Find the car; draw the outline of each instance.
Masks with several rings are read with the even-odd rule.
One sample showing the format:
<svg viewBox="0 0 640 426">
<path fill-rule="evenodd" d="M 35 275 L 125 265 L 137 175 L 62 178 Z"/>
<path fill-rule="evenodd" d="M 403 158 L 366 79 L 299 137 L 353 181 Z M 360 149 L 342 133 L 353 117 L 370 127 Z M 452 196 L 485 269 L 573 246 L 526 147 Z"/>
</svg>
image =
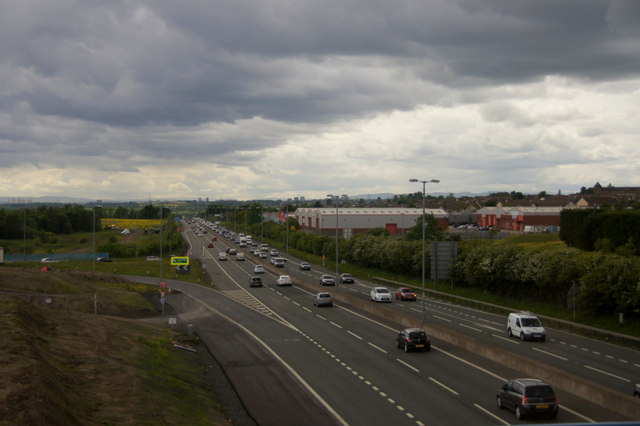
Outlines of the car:
<svg viewBox="0 0 640 426">
<path fill-rule="evenodd" d="M 157 256 L 147 256 L 146 259 L 148 261 L 160 261 L 160 258 Z"/>
<path fill-rule="evenodd" d="M 262 287 L 263 285 L 262 278 L 258 276 L 251 276 L 250 281 L 250 287 Z"/>
<path fill-rule="evenodd" d="M 430 339 L 424 330 L 417 328 L 408 328 L 398 333 L 396 340 L 396 344 L 398 348 L 404 348 L 405 352 L 408 352 L 412 350 L 421 350 L 429 352 L 431 348 Z"/>
<path fill-rule="evenodd" d="M 326 306 L 333 306 L 333 299 L 330 293 L 324 292 L 320 292 L 314 295 L 314 306 L 319 306 L 317 307 Z"/>
<path fill-rule="evenodd" d="M 543 342 L 546 340 L 546 331 L 537 316 L 529 312 L 519 312 L 515 313 L 510 313 L 507 320 L 506 330 L 509 337 L 519 337 L 522 341 L 527 340 L 539 340 Z"/>
<path fill-rule="evenodd" d="M 270 250 L 270 254 L 272 257 L 276 257 L 280 255 L 279 254 L 278 250 L 274 248 Z"/>
<path fill-rule="evenodd" d="M 227 259 L 227 254 L 224 252 L 219 252 L 218 256 L 218 260 L 221 261 L 226 261 Z"/>
<path fill-rule="evenodd" d="M 389 290 L 385 287 L 374 287 L 371 291 L 370 293 L 371 301 L 378 302 L 391 302 L 391 294 Z"/>
<path fill-rule="evenodd" d="M 341 273 L 338 278 L 338 282 L 342 284 L 352 284 L 354 283 L 354 279 L 352 275 L 348 273 Z"/>
<path fill-rule="evenodd" d="M 544 415 L 552 419 L 556 418 L 558 413 L 558 403 L 553 388 L 547 383 L 541 380 L 533 378 L 522 378 L 510 380 L 497 390 L 497 404 L 499 408 L 506 408 L 514 411 L 516 418 L 521 419 L 532 416 Z"/>
<path fill-rule="evenodd" d="M 231 255 L 236 255 L 237 253 L 236 249 L 235 248 L 231 248 L 228 250 L 228 254 Z"/>
<path fill-rule="evenodd" d="M 324 286 L 331 286 L 335 285 L 335 280 L 333 276 L 329 275 L 321 275 L 320 280 L 319 278 L 319 283 Z"/>
<path fill-rule="evenodd" d="M 99 257 L 95 259 L 99 262 L 112 262 L 112 259 L 108 257 Z"/>
<path fill-rule="evenodd" d="M 268 257 L 268 253 L 263 251 L 262 250 L 259 254 L 261 259 L 267 259 Z"/>
<path fill-rule="evenodd" d="M 207 247 L 209 248 L 213 248 L 214 247 L 213 243 L 208 243 Z"/>
<path fill-rule="evenodd" d="M 299 269 L 302 270 L 311 270 L 311 266 L 309 262 L 301 262 L 299 266 Z"/>
<path fill-rule="evenodd" d="M 261 265 L 255 265 L 254 268 L 253 272 L 257 274 L 263 274 L 265 271 L 263 266 Z"/>
<path fill-rule="evenodd" d="M 633 395 L 633 396 L 637 396 L 640 397 L 640 383 L 636 384 L 635 385 Z"/>
<path fill-rule="evenodd" d="M 214 235 L 211 239 L 211 241 L 217 241 L 217 237 L 215 236 Z"/>
<path fill-rule="evenodd" d="M 271 263 L 276 267 L 280 268 L 284 268 L 285 266 L 286 261 L 285 259 L 280 257 L 275 257 L 277 258 L 272 258 L 272 262 Z"/>
<path fill-rule="evenodd" d="M 276 283 L 279 286 L 291 286 L 292 284 L 292 280 L 290 276 L 288 275 L 281 275 L 277 278 Z"/>
<path fill-rule="evenodd" d="M 406 287 L 402 287 L 397 290 L 395 294 L 396 299 L 414 301 L 418 300 L 417 299 L 417 295 L 414 291 L 413 289 Z"/>
</svg>

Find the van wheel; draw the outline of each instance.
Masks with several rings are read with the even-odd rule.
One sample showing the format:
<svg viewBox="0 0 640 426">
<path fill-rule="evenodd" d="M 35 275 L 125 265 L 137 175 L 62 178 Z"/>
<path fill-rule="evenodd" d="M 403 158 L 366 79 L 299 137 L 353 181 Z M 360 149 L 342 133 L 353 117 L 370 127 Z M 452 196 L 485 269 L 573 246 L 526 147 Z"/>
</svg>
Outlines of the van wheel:
<svg viewBox="0 0 640 426">
<path fill-rule="evenodd" d="M 508 337 L 513 337 L 513 336 L 512 332 L 510 328 L 509 329 L 508 327 L 507 332 Z"/>
</svg>

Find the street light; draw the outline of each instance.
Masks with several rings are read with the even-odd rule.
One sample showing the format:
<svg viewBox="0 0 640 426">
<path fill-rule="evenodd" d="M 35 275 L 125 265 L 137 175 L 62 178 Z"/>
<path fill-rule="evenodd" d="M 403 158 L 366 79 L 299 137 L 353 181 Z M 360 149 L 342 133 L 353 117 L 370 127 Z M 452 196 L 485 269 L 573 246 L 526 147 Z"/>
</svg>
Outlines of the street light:
<svg viewBox="0 0 640 426">
<path fill-rule="evenodd" d="M 340 196 L 336 196 L 336 228 L 335 230 L 336 234 L 335 238 L 336 254 L 335 258 L 336 268 L 336 273 L 335 277 L 336 285 L 336 291 L 339 291 L 338 277 L 339 273 L 339 226 L 338 222 L 339 218 L 339 204 Z M 328 193 L 327 197 L 333 200 L 333 195 Z M 341 197 L 347 197 L 344 193 Z"/>
<path fill-rule="evenodd" d="M 426 183 L 439 183 L 440 181 L 436 179 L 426 180 L 421 180 L 413 178 L 408 181 L 413 182 L 421 182 L 423 190 L 422 191 L 422 256 L 422 321 L 425 322 L 425 230 L 426 226 L 425 213 L 425 187 Z"/>
</svg>

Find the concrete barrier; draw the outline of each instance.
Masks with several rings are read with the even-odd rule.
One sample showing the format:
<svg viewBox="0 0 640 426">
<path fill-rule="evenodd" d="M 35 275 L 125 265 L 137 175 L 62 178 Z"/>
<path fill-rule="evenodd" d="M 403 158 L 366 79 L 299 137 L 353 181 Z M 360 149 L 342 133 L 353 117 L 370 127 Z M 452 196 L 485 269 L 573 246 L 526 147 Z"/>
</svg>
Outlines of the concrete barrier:
<svg viewBox="0 0 640 426">
<path fill-rule="evenodd" d="M 370 314 L 378 318 L 393 322 L 403 327 L 416 327 L 423 328 L 432 339 L 443 341 L 518 371 L 522 372 L 523 376 L 539 378 L 558 388 L 585 399 L 602 407 L 619 413 L 633 419 L 640 419 L 640 400 L 631 396 L 605 387 L 597 383 L 502 348 L 498 348 L 470 336 L 460 333 L 454 329 L 440 326 L 436 324 L 423 323 L 420 318 L 390 309 L 379 303 L 375 303 L 346 293 L 336 291 L 336 287 L 322 287 L 317 283 L 313 283 L 295 276 L 294 285 L 302 287 L 313 292 L 330 291 L 335 301 L 348 305 L 356 309 Z M 277 275 L 284 273 L 282 269 L 269 265 L 265 268 Z"/>
</svg>

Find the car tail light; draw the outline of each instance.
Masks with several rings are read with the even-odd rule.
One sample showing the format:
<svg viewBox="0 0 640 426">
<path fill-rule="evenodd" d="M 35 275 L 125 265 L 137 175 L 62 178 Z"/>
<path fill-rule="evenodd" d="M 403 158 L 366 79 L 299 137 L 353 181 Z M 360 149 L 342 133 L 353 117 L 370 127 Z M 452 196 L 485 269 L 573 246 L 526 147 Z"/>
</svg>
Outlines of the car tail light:
<svg viewBox="0 0 640 426">
<path fill-rule="evenodd" d="M 529 403 L 528 400 L 529 399 L 525 396 L 523 396 L 521 401 L 521 405 L 525 405 Z"/>
<path fill-rule="evenodd" d="M 410 337 L 407 337 L 406 340 L 407 342 L 411 343 L 412 341 Z"/>
<path fill-rule="evenodd" d="M 430 342 L 430 338 L 428 336 L 426 339 L 427 342 Z"/>
</svg>

